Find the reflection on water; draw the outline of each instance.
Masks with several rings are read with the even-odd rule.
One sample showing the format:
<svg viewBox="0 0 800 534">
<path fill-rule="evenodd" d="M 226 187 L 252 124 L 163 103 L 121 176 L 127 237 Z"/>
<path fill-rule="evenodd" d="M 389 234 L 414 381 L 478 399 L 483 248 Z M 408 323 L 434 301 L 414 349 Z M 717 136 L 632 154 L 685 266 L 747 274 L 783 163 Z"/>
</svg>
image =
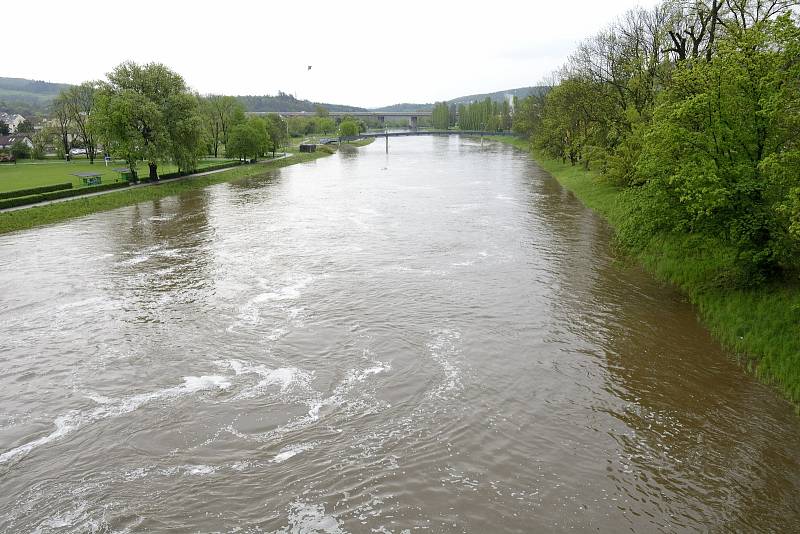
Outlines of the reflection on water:
<svg viewBox="0 0 800 534">
<path fill-rule="evenodd" d="M 799 423 L 788 404 L 743 373 L 706 333 L 683 298 L 613 254 L 608 227 L 522 154 L 493 142 L 441 137 L 392 139 L 388 156 L 382 142 L 260 176 L 0 238 L 0 315 L 4 329 L 0 347 L 0 530 L 13 532 L 159 531 L 430 532 L 633 531 L 795 531 L 800 526 Z"/>
</svg>

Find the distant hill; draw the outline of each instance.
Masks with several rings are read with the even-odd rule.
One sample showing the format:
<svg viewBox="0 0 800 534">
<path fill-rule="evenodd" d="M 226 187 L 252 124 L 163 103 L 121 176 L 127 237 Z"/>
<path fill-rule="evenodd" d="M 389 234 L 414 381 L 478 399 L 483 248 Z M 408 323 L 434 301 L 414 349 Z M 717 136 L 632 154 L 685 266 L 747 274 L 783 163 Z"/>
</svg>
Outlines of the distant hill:
<svg viewBox="0 0 800 534">
<path fill-rule="evenodd" d="M 471 102 L 480 101 L 488 97 L 493 101 L 500 102 L 508 95 L 516 96 L 520 98 L 524 98 L 533 94 L 539 94 L 547 89 L 541 86 L 531 86 L 529 87 L 524 87 L 499 91 L 491 93 L 477 94 L 462 96 L 448 101 L 449 104 L 467 104 Z"/>
<path fill-rule="evenodd" d="M 395 112 L 403 112 L 424 111 L 433 109 L 433 104 L 429 103 L 425 104 L 401 103 L 393 105 L 369 109 L 372 111 Z"/>
<path fill-rule="evenodd" d="M 317 103 L 306 100 L 298 100 L 293 96 L 279 91 L 278 96 L 262 95 L 258 96 L 254 95 L 243 95 L 235 97 L 244 105 L 246 111 L 263 112 L 294 111 L 303 111 L 314 112 L 319 105 L 329 111 L 341 112 L 354 111 L 365 111 L 365 109 L 357 107 L 324 103 Z"/>
<path fill-rule="evenodd" d="M 447 101 L 448 104 L 469 104 L 470 102 L 481 101 L 488 97 L 493 101 L 500 102 L 508 95 L 516 96 L 520 98 L 524 98 L 532 94 L 539 94 L 547 89 L 541 86 L 531 86 L 499 91 L 491 93 L 477 94 L 462 96 Z M 434 104 L 430 103 L 423 104 L 405 103 L 396 104 L 377 108 L 370 108 L 370 111 L 401 112 L 407 112 L 429 110 L 433 108 Z"/>
<path fill-rule="evenodd" d="M 20 78 L 12 78 L 0 77 L 0 111 L 19 113 L 25 116 L 45 114 L 50 103 L 62 90 L 68 88 L 70 84 L 56 83 Z M 364 108 L 324 103 L 317 103 L 306 100 L 298 100 L 294 96 L 279 92 L 277 96 L 263 95 L 247 95 L 237 96 L 247 111 L 316 111 L 316 106 L 320 105 L 330 111 L 364 111 Z"/>
<path fill-rule="evenodd" d="M 19 113 L 25 116 L 44 113 L 52 100 L 62 90 L 71 86 L 67 84 L 56 83 L 20 78 L 14 78 L 0 77 L 0 111 Z"/>
</svg>

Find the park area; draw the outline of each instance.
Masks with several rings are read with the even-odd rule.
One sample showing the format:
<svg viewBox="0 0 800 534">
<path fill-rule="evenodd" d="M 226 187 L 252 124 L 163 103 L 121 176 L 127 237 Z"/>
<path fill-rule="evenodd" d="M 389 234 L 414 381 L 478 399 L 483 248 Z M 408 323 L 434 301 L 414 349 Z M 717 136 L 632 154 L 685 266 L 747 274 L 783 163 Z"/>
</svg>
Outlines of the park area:
<svg viewBox="0 0 800 534">
<path fill-rule="evenodd" d="M 125 162 L 116 160 L 109 163 L 107 167 L 101 159 L 92 164 L 85 160 L 74 160 L 70 162 L 60 161 L 45 161 L 19 162 L 15 164 L 0 164 L 0 193 L 66 183 L 70 181 L 75 189 L 87 187 L 79 176 L 74 174 L 87 173 L 101 173 L 101 184 L 108 184 L 123 181 L 121 174 L 113 169 L 126 168 Z M 200 161 L 198 165 L 199 172 L 208 167 L 235 161 L 230 159 L 216 158 L 208 158 Z M 158 169 L 159 176 L 177 171 L 177 166 L 170 164 L 159 164 Z M 149 170 L 146 164 L 141 164 L 136 168 L 140 178 L 147 178 Z"/>
</svg>

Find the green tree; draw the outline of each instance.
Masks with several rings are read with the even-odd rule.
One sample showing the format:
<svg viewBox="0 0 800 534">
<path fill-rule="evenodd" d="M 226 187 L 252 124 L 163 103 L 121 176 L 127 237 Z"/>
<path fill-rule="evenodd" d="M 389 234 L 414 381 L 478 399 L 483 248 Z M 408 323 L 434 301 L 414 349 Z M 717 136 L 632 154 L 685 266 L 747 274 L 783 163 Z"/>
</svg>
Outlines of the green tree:
<svg viewBox="0 0 800 534">
<path fill-rule="evenodd" d="M 53 145 L 53 140 L 56 134 L 52 127 L 45 126 L 34 134 L 32 138 L 33 145 L 32 156 L 35 159 L 43 159 L 45 155 L 47 147 Z"/>
<path fill-rule="evenodd" d="M 28 120 L 24 120 L 17 126 L 16 133 L 33 133 L 35 130 L 34 126 L 32 122 Z"/>
<path fill-rule="evenodd" d="M 261 155 L 267 152 L 271 141 L 267 132 L 264 120 L 256 117 L 251 117 L 244 122 L 236 125 L 231 128 L 229 135 L 228 143 L 225 148 L 227 157 L 233 157 L 241 159 L 256 159 Z"/>
<path fill-rule="evenodd" d="M 67 100 L 63 95 L 59 95 L 53 101 L 51 105 L 51 111 L 54 116 L 59 139 L 57 146 L 59 158 L 65 158 L 70 161 L 69 149 L 70 151 L 69 139 L 72 121 Z"/>
<path fill-rule="evenodd" d="M 7 135 L 10 133 L 10 129 L 8 124 L 2 121 L 0 121 L 0 135 Z"/>
<path fill-rule="evenodd" d="M 431 122 L 434 129 L 446 130 L 450 125 L 450 110 L 446 102 L 436 102 L 432 111 Z"/>
<path fill-rule="evenodd" d="M 69 115 L 70 121 L 74 127 L 76 135 L 85 149 L 91 164 L 93 164 L 96 154 L 96 143 L 94 137 L 94 133 L 89 126 L 89 122 L 91 114 L 94 108 L 95 95 L 98 84 L 93 82 L 85 82 L 79 85 L 71 87 L 61 92 L 59 98 L 63 100 L 64 104 Z"/>
<path fill-rule="evenodd" d="M 288 127 L 287 123 L 277 114 L 270 114 L 266 116 L 265 124 L 269 140 L 268 146 L 274 158 L 276 150 L 284 146 L 288 143 L 288 135 L 287 131 Z"/>
<path fill-rule="evenodd" d="M 244 121 L 244 107 L 238 99 L 232 96 L 214 95 L 210 95 L 200 99 L 201 109 L 211 145 L 212 152 L 215 158 L 218 156 L 220 146 L 224 146 L 227 142 L 228 134 L 231 127 Z"/>
<path fill-rule="evenodd" d="M 31 156 L 31 149 L 28 144 L 20 140 L 16 140 L 12 145 L 11 148 L 11 153 L 16 160 L 23 159 L 29 159 Z"/>
<path fill-rule="evenodd" d="M 354 120 L 350 119 L 346 119 L 341 122 L 339 126 L 338 133 L 340 137 L 346 137 L 355 136 L 360 133 L 360 129 L 359 124 Z"/>
<path fill-rule="evenodd" d="M 787 14 L 778 21 L 763 21 L 752 28 L 717 40 L 716 52 L 709 61 L 684 62 L 675 72 L 670 87 L 662 94 L 638 164 L 639 173 L 661 200 L 657 212 L 670 214 L 668 224 L 672 229 L 718 236 L 735 247 L 744 282 L 758 282 L 795 261 L 800 249 L 792 224 L 793 193 L 800 184 L 796 171 L 798 138 L 798 73 L 800 31 Z"/>
<path fill-rule="evenodd" d="M 96 97 L 95 111 L 90 120 L 92 131 L 102 139 L 107 148 L 122 155 L 132 170 L 138 161 L 146 161 L 149 168 L 149 179 L 158 180 L 157 167 L 160 161 L 174 161 L 183 172 L 193 170 L 204 149 L 204 136 L 197 98 L 188 89 L 182 77 L 161 64 L 153 63 L 141 65 L 131 62 L 119 64 L 108 76 L 108 82 L 101 86 Z"/>
<path fill-rule="evenodd" d="M 328 134 L 333 133 L 336 129 L 336 125 L 334 120 L 328 117 L 322 118 L 317 121 L 317 127 L 320 133 L 324 134 Z"/>
</svg>

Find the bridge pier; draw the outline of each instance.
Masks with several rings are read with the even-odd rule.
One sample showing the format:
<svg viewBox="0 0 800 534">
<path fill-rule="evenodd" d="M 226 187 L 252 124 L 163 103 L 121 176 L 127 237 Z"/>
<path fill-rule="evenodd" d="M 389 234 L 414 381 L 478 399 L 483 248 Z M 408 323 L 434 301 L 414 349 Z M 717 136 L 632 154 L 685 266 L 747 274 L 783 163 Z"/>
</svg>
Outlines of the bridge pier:
<svg viewBox="0 0 800 534">
<path fill-rule="evenodd" d="M 416 131 L 418 127 L 418 117 L 415 115 L 413 115 L 409 117 L 409 126 L 410 126 L 412 130 Z"/>
<path fill-rule="evenodd" d="M 384 128 L 385 126 L 385 116 L 378 116 L 377 119 L 378 119 L 380 128 Z"/>
</svg>

